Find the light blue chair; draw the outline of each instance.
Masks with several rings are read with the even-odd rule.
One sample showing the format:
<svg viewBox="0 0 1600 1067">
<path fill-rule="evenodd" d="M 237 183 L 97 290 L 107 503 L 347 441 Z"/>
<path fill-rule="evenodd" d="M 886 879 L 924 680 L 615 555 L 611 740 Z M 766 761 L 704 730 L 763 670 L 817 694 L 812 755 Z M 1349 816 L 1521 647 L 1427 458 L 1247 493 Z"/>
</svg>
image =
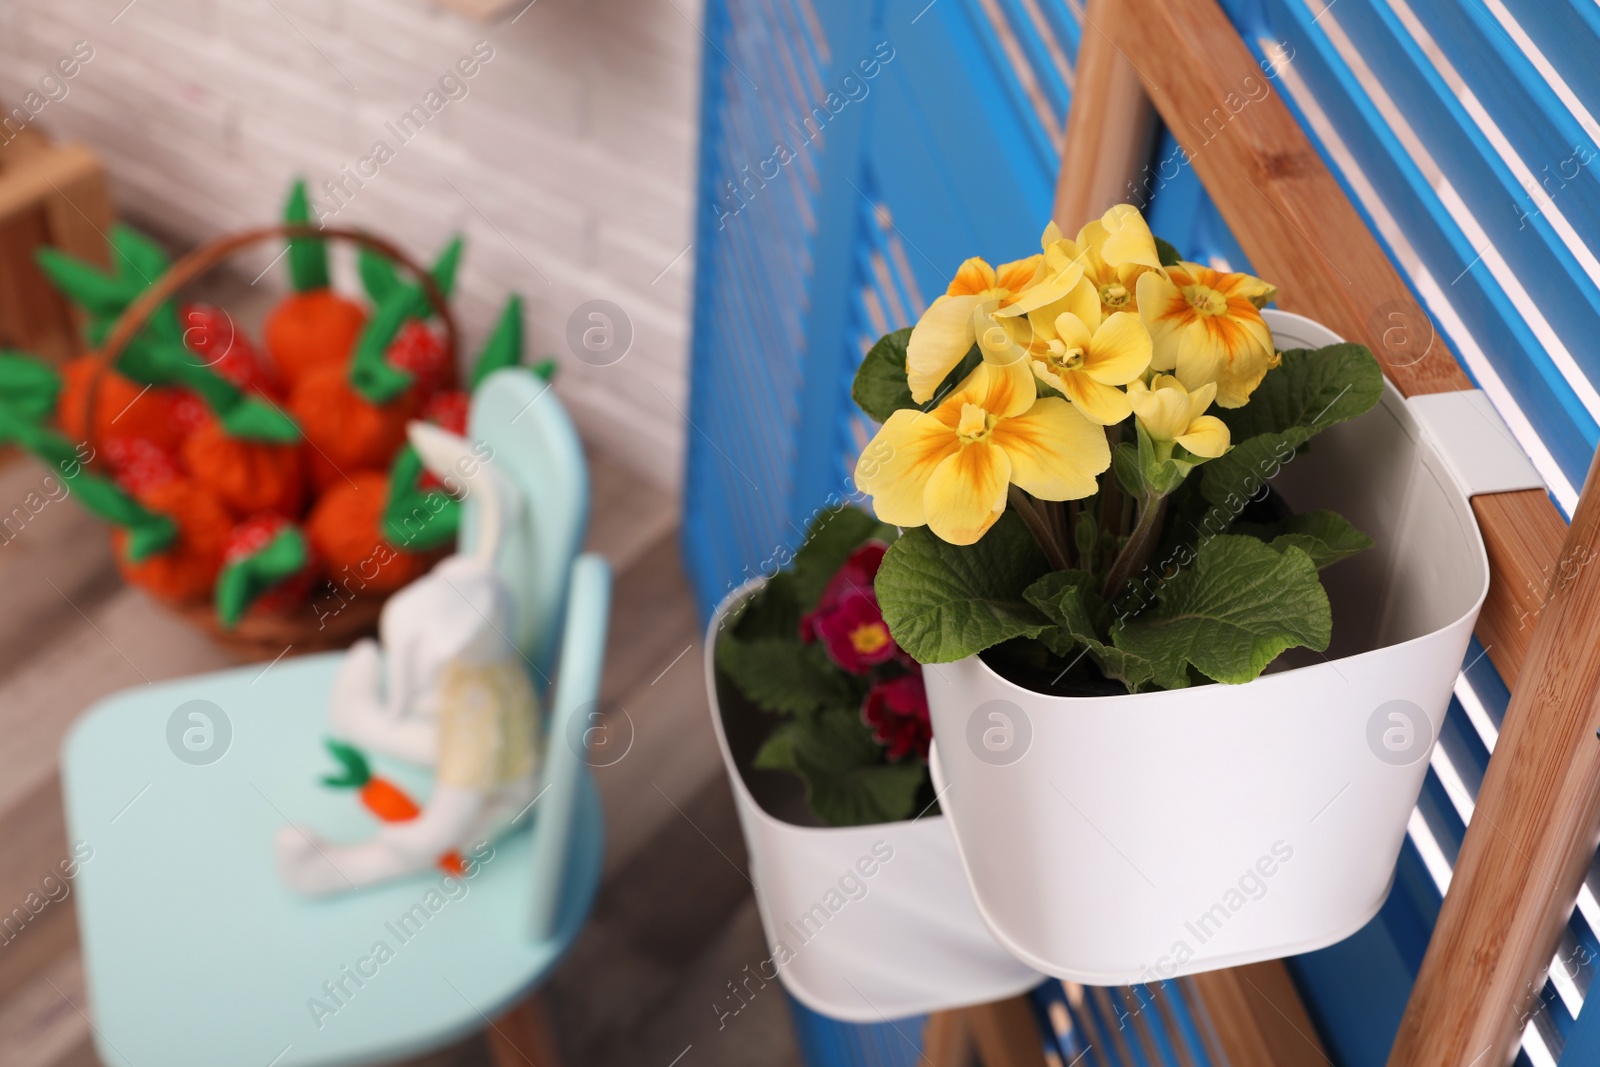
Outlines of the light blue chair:
<svg viewBox="0 0 1600 1067">
<path fill-rule="evenodd" d="M 525 605 L 516 637 L 536 671 L 550 717 L 542 795 L 468 880 L 451 885 L 437 871 L 321 900 L 299 898 L 280 885 L 272 861 L 272 833 L 288 821 L 309 824 L 337 841 L 365 837 L 376 825 L 349 793 L 323 788 L 329 693 L 339 654 L 302 657 L 127 690 L 102 701 L 80 718 L 63 745 L 63 785 L 70 839 L 92 850 L 76 878 L 77 909 L 96 1048 L 105 1064 L 132 1067 L 293 1067 L 362 1064 L 422 1054 L 488 1026 L 536 989 L 575 938 L 596 892 L 602 863 L 602 818 L 598 794 L 582 758 L 585 715 L 598 694 L 609 606 L 609 569 L 599 557 L 578 554 L 589 505 L 587 471 L 573 426 L 548 385 L 520 368 L 487 378 L 473 400 L 470 432 L 493 448 L 492 461 L 522 489 L 525 511 L 502 549 L 501 565 Z M 179 760 L 167 738 L 191 727 L 205 743 L 205 723 L 174 712 L 196 699 L 213 704 L 211 744 L 222 756 L 204 765 Z M 428 774 L 379 758 L 374 769 L 420 797 L 428 792 Z M 502 1027 L 496 1055 L 519 1065 L 537 1054 L 507 1048 Z"/>
</svg>

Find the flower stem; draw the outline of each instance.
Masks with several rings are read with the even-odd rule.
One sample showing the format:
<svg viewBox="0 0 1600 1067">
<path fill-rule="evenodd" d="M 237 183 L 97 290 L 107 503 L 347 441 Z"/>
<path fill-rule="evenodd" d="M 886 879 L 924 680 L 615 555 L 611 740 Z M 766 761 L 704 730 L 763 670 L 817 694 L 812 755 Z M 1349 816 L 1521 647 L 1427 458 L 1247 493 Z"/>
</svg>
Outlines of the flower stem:
<svg viewBox="0 0 1600 1067">
<path fill-rule="evenodd" d="M 1008 502 L 1014 507 L 1047 558 L 1053 570 L 1068 570 L 1071 566 L 1059 541 L 1052 536 L 1050 524 L 1031 498 L 1013 484 L 1008 491 Z"/>
<path fill-rule="evenodd" d="M 1146 564 L 1155 546 L 1166 506 L 1166 497 L 1153 498 L 1147 497 L 1142 503 L 1138 520 L 1127 541 L 1113 563 L 1102 591 L 1102 598 L 1109 604 L 1137 570 Z"/>
</svg>

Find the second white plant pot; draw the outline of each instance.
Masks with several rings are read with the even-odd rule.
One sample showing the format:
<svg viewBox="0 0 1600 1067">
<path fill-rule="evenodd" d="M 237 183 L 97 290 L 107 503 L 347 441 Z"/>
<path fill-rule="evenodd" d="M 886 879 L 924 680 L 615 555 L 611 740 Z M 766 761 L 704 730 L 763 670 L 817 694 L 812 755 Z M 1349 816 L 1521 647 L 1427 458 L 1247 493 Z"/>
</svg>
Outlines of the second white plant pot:
<svg viewBox="0 0 1600 1067">
<path fill-rule="evenodd" d="M 1381 403 L 1367 414 L 1322 433 L 1271 482 L 1296 510 L 1335 509 L 1374 539 L 1376 547 L 1325 572 L 1335 618 L 1333 644 L 1325 655 L 1299 654 L 1251 683 L 1097 698 L 1048 696 L 1011 684 L 977 657 L 925 668 L 935 739 L 935 778 L 980 914 L 997 940 L 1028 966 L 1064 978 L 1098 986 L 1156 980 L 1313 950 L 1350 936 L 1381 908 L 1487 584 L 1488 560 L 1467 497 L 1404 400 L 1388 385 Z M 1280 348 L 1321 346 L 1339 339 L 1309 320 L 1273 312 L 1269 318 Z"/>
<path fill-rule="evenodd" d="M 790 993 L 812 1010 L 848 1022 L 876 1022 L 1005 998 L 1034 987 L 1043 977 L 1002 949 L 986 929 L 970 894 L 945 817 L 933 813 L 916 820 L 855 827 L 807 827 L 780 819 L 763 808 L 746 783 L 730 747 L 717 692 L 713 649 L 726 619 L 764 583 L 757 578 L 726 596 L 711 620 L 705 640 L 705 670 L 712 717 L 750 859 L 751 876 L 770 956 L 760 969 L 768 979 L 775 971 Z"/>
</svg>

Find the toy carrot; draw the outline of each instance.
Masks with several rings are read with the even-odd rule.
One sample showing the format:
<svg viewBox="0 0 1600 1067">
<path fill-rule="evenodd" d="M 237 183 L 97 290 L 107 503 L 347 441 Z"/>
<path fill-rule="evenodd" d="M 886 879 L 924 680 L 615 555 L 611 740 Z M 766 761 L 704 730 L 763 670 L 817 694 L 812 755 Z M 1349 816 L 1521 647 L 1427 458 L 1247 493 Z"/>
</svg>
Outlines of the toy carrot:
<svg viewBox="0 0 1600 1067">
<path fill-rule="evenodd" d="M 368 761 L 360 751 L 352 746 L 330 738 L 324 742 L 343 770 L 342 775 L 324 777 L 321 782 L 332 789 L 351 788 L 359 790 L 358 796 L 365 808 L 382 822 L 406 822 L 418 817 L 421 809 L 404 791 L 386 779 L 372 775 Z M 459 852 L 451 850 L 438 858 L 437 865 L 447 873 L 462 877 L 466 869 Z"/>
<path fill-rule="evenodd" d="M 297 517 L 302 511 L 305 478 L 303 458 L 299 446 L 242 440 L 232 436 L 220 422 L 210 419 L 188 436 L 180 448 L 184 463 L 194 480 L 213 493 L 239 515 L 248 515 L 260 512 L 271 512 L 288 517 Z"/>
<path fill-rule="evenodd" d="M 176 536 L 165 549 L 140 559 L 133 554 L 130 531 L 119 527 L 111 533 L 117 564 L 126 580 L 161 599 L 174 602 L 185 602 L 209 598 L 221 567 L 228 534 L 234 524 L 231 515 L 217 498 L 188 478 L 175 478 L 135 489 L 135 498 L 140 505 L 169 519 L 176 525 Z"/>
<path fill-rule="evenodd" d="M 298 426 L 275 406 L 246 394 L 199 359 L 186 347 L 175 304 L 165 301 L 119 356 L 115 368 L 137 387 L 182 385 L 197 394 L 234 435 L 253 440 L 292 442 L 299 440 Z M 114 226 L 109 237 L 117 270 L 111 274 L 50 247 L 39 248 L 35 254 L 38 264 L 61 292 L 85 310 L 90 341 L 97 346 L 108 336 L 116 320 L 133 300 L 168 269 L 168 260 L 158 246 L 127 226 Z M 81 387 L 86 389 L 92 376 L 84 374 Z"/>
<path fill-rule="evenodd" d="M 385 538 L 380 523 L 389 493 L 386 475 L 366 470 L 335 481 L 315 503 L 305 526 L 312 545 L 323 560 L 328 577 L 338 586 L 353 582 L 356 588 L 382 592 L 396 590 L 420 575 L 431 562 L 428 557 L 399 549 Z"/>
<path fill-rule="evenodd" d="M 293 292 L 278 303 L 264 324 L 263 335 L 267 350 L 284 385 L 292 389 L 304 376 L 316 369 L 346 364 L 368 318 L 361 306 L 335 292 L 330 286 L 326 245 L 320 238 L 304 237 L 290 239 L 288 258 Z M 289 224 L 310 224 L 309 201 L 303 179 L 293 184 L 283 217 Z"/>
</svg>

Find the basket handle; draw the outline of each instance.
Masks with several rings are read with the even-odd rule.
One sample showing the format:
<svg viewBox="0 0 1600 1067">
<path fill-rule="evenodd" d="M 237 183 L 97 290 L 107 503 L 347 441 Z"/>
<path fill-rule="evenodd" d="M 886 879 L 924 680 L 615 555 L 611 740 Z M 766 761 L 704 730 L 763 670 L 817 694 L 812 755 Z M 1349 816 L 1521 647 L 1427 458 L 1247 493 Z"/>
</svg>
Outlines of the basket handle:
<svg viewBox="0 0 1600 1067">
<path fill-rule="evenodd" d="M 307 237 L 343 240 L 368 247 L 394 260 L 415 276 L 444 329 L 446 349 L 453 364 L 459 361 L 457 324 L 446 298 L 428 270 L 391 242 L 354 229 L 280 223 L 227 235 L 197 247 L 173 263 L 171 267 L 122 312 L 96 355 L 95 379 L 86 393 L 85 436 L 94 437 L 95 396 L 100 376 L 114 364 L 158 307 L 183 287 L 240 250 L 268 241 Z"/>
</svg>

